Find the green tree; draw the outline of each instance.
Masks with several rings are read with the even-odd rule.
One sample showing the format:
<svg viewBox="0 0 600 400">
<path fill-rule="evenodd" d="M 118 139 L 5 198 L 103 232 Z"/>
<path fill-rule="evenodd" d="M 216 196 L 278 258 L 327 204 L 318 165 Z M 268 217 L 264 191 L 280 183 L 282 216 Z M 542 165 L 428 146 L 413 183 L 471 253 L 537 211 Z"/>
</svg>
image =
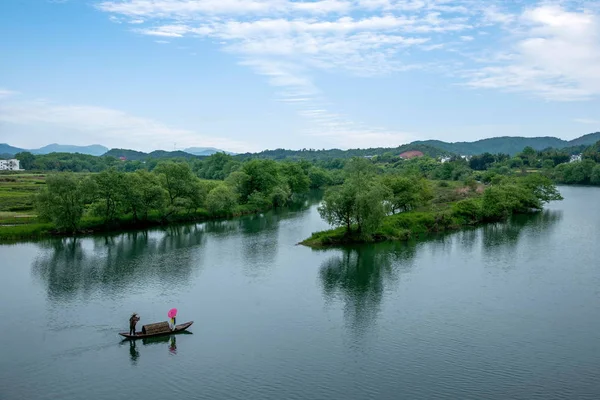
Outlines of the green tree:
<svg viewBox="0 0 600 400">
<path fill-rule="evenodd" d="M 563 198 L 551 179 L 541 174 L 531 174 L 522 179 L 522 184 L 533 193 L 534 196 L 543 204 L 552 201 L 556 201 L 563 200 Z"/>
<path fill-rule="evenodd" d="M 113 168 L 101 172 L 93 177 L 96 185 L 96 196 L 97 200 L 94 204 L 94 210 L 95 214 L 103 217 L 105 222 L 106 223 L 115 220 L 119 209 L 122 205 L 122 197 L 125 173 L 118 172 Z"/>
<path fill-rule="evenodd" d="M 364 236 L 368 237 L 380 227 L 384 217 L 389 213 L 389 200 L 392 196 L 391 190 L 387 187 L 383 185 L 371 184 L 367 190 L 358 191 L 355 201 L 355 218 L 359 233 Z"/>
<path fill-rule="evenodd" d="M 326 191 L 322 202 L 318 209 L 320 215 L 326 222 L 333 226 L 345 226 L 347 235 L 351 234 L 352 225 L 355 221 L 356 193 L 355 188 L 347 183 L 339 187 L 335 187 L 331 188 Z"/>
<path fill-rule="evenodd" d="M 175 206 L 177 200 L 183 200 L 192 196 L 197 188 L 195 186 L 197 179 L 193 173 L 189 164 L 181 162 L 160 162 L 154 171 L 158 176 L 162 187 L 166 190 L 170 205 Z"/>
<path fill-rule="evenodd" d="M 122 209 L 123 213 L 127 214 L 131 213 L 135 222 L 140 219 L 147 220 L 150 211 L 155 210 L 162 211 L 165 202 L 166 196 L 165 190 L 160 185 L 156 175 L 145 170 L 139 170 L 134 173 L 130 173 L 124 174 L 122 183 L 120 186 L 120 190 Z"/>
<path fill-rule="evenodd" d="M 600 185 L 600 165 L 597 165 L 593 168 L 592 172 L 590 182 L 595 185 Z"/>
<path fill-rule="evenodd" d="M 310 187 L 314 189 L 321 188 L 330 184 L 331 184 L 331 179 L 330 175 L 327 171 L 322 168 L 317 167 L 313 167 L 309 169 L 308 175 L 310 182 Z"/>
<path fill-rule="evenodd" d="M 235 171 L 228 176 L 225 180 L 225 183 L 233 189 L 241 199 L 242 197 L 245 203 L 247 200 L 246 188 L 248 187 L 250 179 L 249 175 L 242 171 Z"/>
<path fill-rule="evenodd" d="M 546 170 L 550 170 L 554 168 L 555 165 L 553 160 L 551 159 L 545 159 L 542 163 L 542 168 Z"/>
<path fill-rule="evenodd" d="M 15 158 L 20 161 L 20 167 L 25 170 L 30 170 L 34 168 L 35 158 L 35 157 L 32 153 L 28 152 L 20 152 L 15 155 Z"/>
<path fill-rule="evenodd" d="M 394 175 L 389 175 L 383 178 L 383 184 L 391 190 L 391 200 L 390 198 L 391 210 L 393 213 L 404 212 L 408 211 L 425 204 L 432 198 L 432 190 L 425 179 L 411 178 Z"/>
<path fill-rule="evenodd" d="M 281 166 L 281 172 L 285 181 L 286 181 L 292 193 L 300 194 L 308 191 L 310 187 L 311 182 L 308 175 L 299 163 L 286 163 Z"/>
<path fill-rule="evenodd" d="M 42 188 L 36 198 L 35 204 L 39 217 L 43 220 L 52 221 L 58 230 L 64 231 L 76 232 L 79 228 L 82 217 L 84 213 L 85 205 L 88 195 L 88 190 L 85 186 L 89 182 L 71 173 L 65 173 L 63 174 L 53 174 L 48 176 L 46 180 L 46 186 Z"/>
<path fill-rule="evenodd" d="M 236 193 L 231 186 L 221 184 L 212 189 L 207 195 L 206 206 L 209 212 L 214 215 L 230 214 L 237 205 L 238 197 Z"/>
<path fill-rule="evenodd" d="M 254 159 L 244 164 L 242 170 L 248 177 L 245 181 L 240 194 L 243 201 L 248 199 L 250 195 L 259 192 L 265 196 L 269 196 L 272 189 L 280 183 L 278 167 L 276 162 L 271 160 L 262 160 Z"/>
</svg>

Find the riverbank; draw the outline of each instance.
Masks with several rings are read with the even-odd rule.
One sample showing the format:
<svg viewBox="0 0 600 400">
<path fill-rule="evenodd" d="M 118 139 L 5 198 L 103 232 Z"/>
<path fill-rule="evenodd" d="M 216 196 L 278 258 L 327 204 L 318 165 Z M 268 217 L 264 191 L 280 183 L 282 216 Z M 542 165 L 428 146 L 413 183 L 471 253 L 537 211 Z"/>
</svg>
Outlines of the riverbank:
<svg viewBox="0 0 600 400">
<path fill-rule="evenodd" d="M 459 230 L 492 222 L 500 222 L 508 220 L 513 214 L 523 214 L 541 211 L 545 203 L 563 199 L 555 186 L 542 177 L 533 175 L 519 180 L 507 180 L 499 184 L 479 187 L 475 190 L 461 189 L 455 190 L 468 198 L 446 202 L 433 202 L 419 209 L 385 216 L 377 228 L 370 232 L 360 231 L 357 224 L 314 233 L 299 244 L 314 248 L 323 248 L 351 244 L 390 241 L 404 241 L 433 234 Z"/>
<path fill-rule="evenodd" d="M 453 215 L 451 204 L 446 209 L 435 211 L 411 211 L 385 217 L 380 229 L 369 235 L 364 235 L 355 231 L 348 233 L 344 227 L 314 233 L 311 237 L 299 243 L 313 248 L 321 248 L 352 244 L 381 242 L 386 241 L 407 241 L 411 239 L 420 238 L 433 234 L 454 231 L 482 224 L 486 221 L 468 221 Z"/>
<path fill-rule="evenodd" d="M 151 213 L 146 220 L 135 220 L 130 215 L 123 218 L 119 218 L 107 224 L 102 218 L 92 217 L 83 218 L 77 231 L 73 232 L 57 230 L 53 223 L 39 223 L 34 219 L 29 219 L 25 223 L 0 225 L 0 243 L 27 240 L 34 240 L 52 237 L 61 237 L 84 236 L 105 233 L 115 233 L 127 231 L 142 230 L 157 227 L 188 223 L 196 223 L 227 219 L 266 212 L 270 208 L 257 208 L 247 205 L 237 206 L 233 212 L 226 214 L 211 214 L 204 209 L 200 209 L 190 214 L 171 215 L 167 221 L 157 213 Z"/>
</svg>

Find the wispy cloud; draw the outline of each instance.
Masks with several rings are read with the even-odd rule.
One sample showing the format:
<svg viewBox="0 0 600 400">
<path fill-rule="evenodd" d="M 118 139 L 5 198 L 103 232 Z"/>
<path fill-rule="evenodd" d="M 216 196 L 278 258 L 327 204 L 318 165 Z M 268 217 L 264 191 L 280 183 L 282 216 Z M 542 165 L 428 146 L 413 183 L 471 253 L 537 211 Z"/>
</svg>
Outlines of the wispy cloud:
<svg viewBox="0 0 600 400">
<path fill-rule="evenodd" d="M 0 99 L 2 99 L 10 97 L 18 94 L 18 92 L 13 91 L 6 89 L 0 88 Z"/>
<path fill-rule="evenodd" d="M 584 118 L 577 118 L 572 121 L 583 124 L 587 124 L 600 125 L 600 120 L 596 119 Z"/>
<path fill-rule="evenodd" d="M 254 145 L 225 138 L 212 137 L 200 134 L 191 130 L 171 127 L 151 119 L 138 117 L 121 111 L 102 107 L 82 105 L 65 105 L 57 104 L 43 100 L 20 100 L 10 97 L 11 91 L 0 90 L 0 123 L 21 127 L 31 128 L 34 132 L 37 127 L 45 128 L 41 134 L 38 143 L 44 142 L 47 127 L 50 126 L 62 132 L 65 141 L 75 144 L 81 144 L 96 142 L 119 147 L 126 146 L 133 148 L 140 148 L 140 143 L 146 144 L 144 150 L 166 149 L 171 148 L 176 141 L 179 147 L 204 146 L 210 146 L 233 151 L 241 151 L 257 150 Z M 28 141 L 34 139 L 28 136 Z M 83 138 L 86 143 L 80 143 Z M 2 93 L 9 93 L 3 97 Z"/>
<path fill-rule="evenodd" d="M 451 76 L 460 77 L 469 87 L 528 93 L 550 100 L 579 100 L 592 98 L 600 93 L 600 45 L 598 10 L 589 7 L 594 3 L 576 0 L 518 2 L 465 0 L 135 0 L 109 0 L 97 3 L 96 7 L 121 21 L 144 20 L 134 31 L 139 34 L 165 38 L 207 38 L 221 44 L 223 50 L 238 56 L 241 64 L 248 66 L 277 88 L 279 100 L 289 104 L 312 124 L 309 134 L 329 135 L 342 143 L 344 136 L 358 141 L 360 135 L 382 142 L 407 137 L 406 133 L 367 126 L 334 110 L 312 78 L 320 72 L 363 76 L 385 75 L 416 69 L 445 70 Z M 443 54 L 443 58 L 435 60 L 436 54 Z"/>
<path fill-rule="evenodd" d="M 569 9 L 562 5 L 550 4 L 526 9 L 519 14 L 511 17 L 505 16 L 502 20 L 506 27 L 514 32 L 514 41 L 509 50 L 510 55 L 505 61 L 469 72 L 470 80 L 469 84 L 473 87 L 530 93 L 548 100 L 566 101 L 585 100 L 600 95 L 600 48 L 600 15 L 588 10 L 576 8 Z"/>
</svg>

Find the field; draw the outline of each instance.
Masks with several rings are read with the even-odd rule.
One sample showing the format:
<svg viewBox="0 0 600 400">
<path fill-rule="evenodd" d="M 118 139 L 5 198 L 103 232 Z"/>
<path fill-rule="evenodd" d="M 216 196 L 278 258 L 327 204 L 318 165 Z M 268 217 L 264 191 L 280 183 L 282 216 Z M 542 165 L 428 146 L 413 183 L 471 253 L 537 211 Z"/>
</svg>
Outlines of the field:
<svg viewBox="0 0 600 400">
<path fill-rule="evenodd" d="M 36 218 L 33 201 L 34 196 L 45 183 L 45 175 L 41 174 L 13 173 L 4 172 L 0 174 L 0 225 L 19 225 L 33 222 Z"/>
</svg>

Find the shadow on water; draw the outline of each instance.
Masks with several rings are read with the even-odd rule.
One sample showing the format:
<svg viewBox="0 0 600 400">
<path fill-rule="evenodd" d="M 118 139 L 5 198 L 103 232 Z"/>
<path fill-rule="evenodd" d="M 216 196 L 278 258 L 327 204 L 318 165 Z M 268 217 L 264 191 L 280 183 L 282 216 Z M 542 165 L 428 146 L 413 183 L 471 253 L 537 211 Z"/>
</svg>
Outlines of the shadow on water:
<svg viewBox="0 0 600 400">
<path fill-rule="evenodd" d="M 168 335 L 141 339 L 142 346 L 158 346 L 167 344 L 166 348 L 171 355 L 176 355 L 178 350 L 177 343 L 177 336 L 192 335 L 194 334 L 191 332 L 186 331 L 178 333 L 177 335 Z M 140 357 L 140 351 L 138 347 L 140 340 L 129 340 L 125 339 L 120 344 L 124 346 L 128 346 L 131 364 L 136 366 Z"/>
<path fill-rule="evenodd" d="M 113 295 L 124 292 L 128 286 L 134 283 L 146 282 L 150 279 L 168 280 L 175 286 L 185 284 L 194 269 L 198 264 L 197 259 L 202 255 L 198 250 L 205 242 L 204 232 L 197 226 L 177 226 L 167 228 L 161 231 L 149 231 L 132 232 L 116 236 L 85 238 L 67 238 L 44 241 L 38 244 L 45 251 L 35 259 L 32 265 L 32 274 L 45 283 L 49 298 L 53 300 L 68 300 L 78 294 L 98 290 L 106 291 Z"/>
<path fill-rule="evenodd" d="M 486 225 L 480 228 L 482 239 L 482 246 L 484 251 L 491 251 L 496 252 L 499 248 L 503 250 L 509 251 L 513 250 L 524 233 L 535 233 L 528 236 L 532 238 L 540 239 L 552 232 L 552 228 L 562 219 L 563 215 L 562 211 L 550 210 L 545 210 L 534 214 L 524 215 L 515 215 L 508 222 Z"/>
<path fill-rule="evenodd" d="M 132 285 L 142 285 L 151 280 L 167 281 L 171 287 L 188 284 L 192 272 L 200 266 L 207 235 L 224 236 L 241 234 L 241 249 L 249 265 L 261 265 L 273 261 L 278 246 L 277 233 L 280 221 L 299 218 L 321 199 L 321 192 L 315 191 L 295 198 L 289 207 L 270 211 L 264 214 L 247 216 L 240 218 L 195 224 L 177 225 L 146 231 L 135 231 L 114 235 L 44 240 L 36 244 L 42 251 L 32 264 L 32 274 L 43 282 L 51 300 L 62 301 L 73 299 L 79 294 L 100 290 L 111 295 L 119 295 L 130 289 Z"/>
<path fill-rule="evenodd" d="M 433 255 L 437 253 L 448 254 L 456 250 L 456 245 L 468 251 L 480 246 L 484 252 L 514 254 L 514 248 L 525 233 L 529 232 L 528 238 L 539 240 L 545 235 L 549 234 L 562 217 L 562 212 L 546 210 L 535 214 L 515 216 L 505 223 L 491 224 L 482 227 L 432 236 L 425 239 L 406 242 L 388 242 L 356 246 L 342 247 L 326 251 L 338 253 L 322 262 L 319 274 L 324 296 L 328 300 L 335 298 L 341 299 L 344 305 L 344 319 L 359 336 L 376 320 L 387 288 L 391 290 L 393 285 L 397 284 L 401 275 L 408 273 L 412 270 L 419 252 L 426 252 Z"/>
<path fill-rule="evenodd" d="M 395 284 L 402 273 L 410 271 L 416 248 L 416 242 L 404 243 L 393 243 L 389 242 L 375 245 L 366 245 L 349 247 L 338 250 L 339 254 L 331 257 L 322 263 L 320 271 L 320 277 L 325 298 L 330 299 L 337 297 L 343 300 L 345 319 L 355 332 L 359 334 L 363 333 L 376 319 L 386 286 Z"/>
</svg>

